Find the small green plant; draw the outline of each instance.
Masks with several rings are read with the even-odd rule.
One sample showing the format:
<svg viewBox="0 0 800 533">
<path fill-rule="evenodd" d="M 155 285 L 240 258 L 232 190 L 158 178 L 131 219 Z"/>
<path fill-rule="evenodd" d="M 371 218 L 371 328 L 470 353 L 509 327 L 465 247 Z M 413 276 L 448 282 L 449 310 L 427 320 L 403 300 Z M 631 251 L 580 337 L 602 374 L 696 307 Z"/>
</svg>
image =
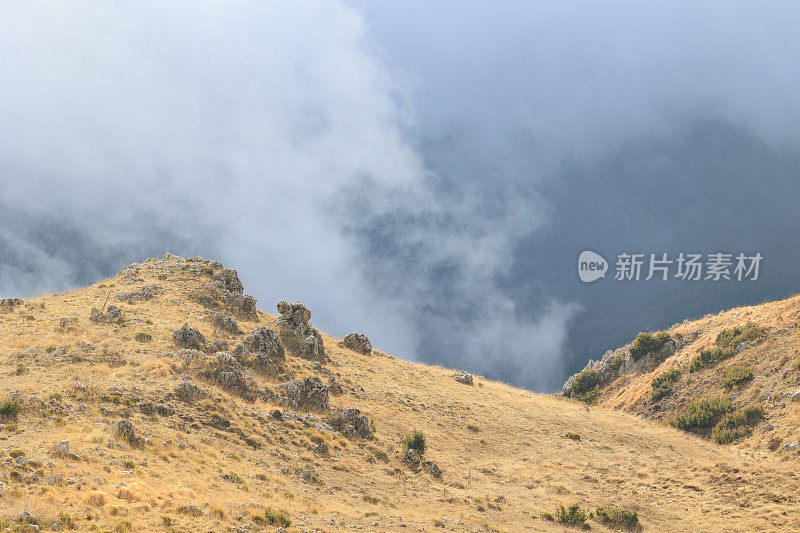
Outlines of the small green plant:
<svg viewBox="0 0 800 533">
<path fill-rule="evenodd" d="M 20 363 L 16 365 L 15 373 L 16 375 L 20 375 L 24 374 L 27 370 L 25 365 L 21 363 Z"/>
<path fill-rule="evenodd" d="M 587 513 L 581 509 L 579 505 L 576 503 L 567 508 L 562 505 L 558 506 L 555 511 L 555 521 L 567 526 L 575 527 L 579 527 L 587 530 L 591 528 L 586 521 L 588 517 Z"/>
<path fill-rule="evenodd" d="M 134 335 L 134 339 L 138 342 L 142 342 L 143 343 L 152 341 L 152 336 L 150 333 L 142 332 L 138 332 Z"/>
<path fill-rule="evenodd" d="M 687 431 L 701 429 L 711 428 L 718 422 L 721 417 L 731 409 L 730 401 L 726 398 L 720 397 L 709 399 L 703 399 L 692 403 L 687 406 L 671 421 L 671 425 L 676 428 Z"/>
<path fill-rule="evenodd" d="M 664 343 L 670 340 L 669 332 L 661 332 L 654 335 L 649 333 L 640 333 L 631 345 L 629 351 L 634 361 L 637 361 L 647 354 L 657 351 L 662 347 Z"/>
<path fill-rule="evenodd" d="M 50 402 L 56 403 L 60 403 L 63 399 L 63 397 L 61 393 L 50 393 L 49 398 Z"/>
<path fill-rule="evenodd" d="M 70 530 L 74 530 L 77 526 L 77 520 L 73 517 L 67 513 L 63 513 L 59 514 L 58 520 L 64 528 Z"/>
<path fill-rule="evenodd" d="M 379 498 L 372 496 L 368 494 L 364 494 L 362 498 L 365 502 L 372 504 L 377 504 L 380 502 Z"/>
<path fill-rule="evenodd" d="M 127 460 L 122 463 L 123 468 L 126 470 L 130 471 L 135 469 L 135 464 L 133 461 Z"/>
<path fill-rule="evenodd" d="M 9 455 L 13 458 L 15 458 L 19 457 L 27 455 L 25 454 L 27 453 L 22 450 L 17 449 L 9 451 Z"/>
<path fill-rule="evenodd" d="M 444 528 L 445 526 L 444 522 L 442 520 L 438 519 L 433 519 L 433 523 L 434 527 L 440 528 Z"/>
<path fill-rule="evenodd" d="M 673 385 L 680 375 L 680 371 L 677 369 L 672 369 L 660 374 L 652 380 L 651 384 L 652 390 L 651 398 L 653 402 L 658 401 L 670 393 L 673 389 Z"/>
<path fill-rule="evenodd" d="M 624 509 L 612 506 L 598 506 L 595 510 L 595 514 L 599 522 L 611 528 L 617 529 L 634 530 L 639 526 L 638 512 Z"/>
<path fill-rule="evenodd" d="M 291 525 L 291 521 L 288 516 L 286 512 L 277 510 L 273 510 L 270 506 L 265 511 L 265 518 L 269 525 L 281 527 L 288 527 Z"/>
<path fill-rule="evenodd" d="M 166 516 L 161 516 L 162 524 L 166 527 L 171 527 L 174 521 L 172 517 Z"/>
<path fill-rule="evenodd" d="M 565 438 L 576 441 L 581 441 L 581 436 L 577 433 L 571 432 L 567 432 L 564 436 Z"/>
<path fill-rule="evenodd" d="M 416 451 L 420 456 L 424 455 L 426 447 L 426 443 L 424 434 L 420 431 L 414 430 L 412 434 L 407 436 L 403 440 L 403 444 L 406 449 L 410 449 Z"/>
<path fill-rule="evenodd" d="M 744 326 L 739 326 L 723 330 L 718 334 L 715 340 L 715 344 L 720 347 L 734 349 L 742 342 L 750 342 L 763 337 L 766 332 L 765 328 L 760 327 L 753 323 L 749 323 Z"/>
<path fill-rule="evenodd" d="M 114 533 L 127 533 L 133 531 L 133 528 L 131 522 L 124 520 L 119 523 L 114 529 Z"/>
<path fill-rule="evenodd" d="M 743 366 L 733 366 L 727 371 L 723 377 L 722 382 L 723 387 L 727 390 L 739 385 L 749 382 L 753 379 L 753 372 L 749 367 Z"/>
<path fill-rule="evenodd" d="M 0 418 L 7 420 L 16 420 L 20 411 L 21 411 L 21 407 L 16 401 L 12 400 L 8 400 L 0 404 Z"/>
<path fill-rule="evenodd" d="M 467 429 L 475 433 L 478 433 L 482 430 L 477 425 L 473 424 L 467 424 Z"/>
</svg>

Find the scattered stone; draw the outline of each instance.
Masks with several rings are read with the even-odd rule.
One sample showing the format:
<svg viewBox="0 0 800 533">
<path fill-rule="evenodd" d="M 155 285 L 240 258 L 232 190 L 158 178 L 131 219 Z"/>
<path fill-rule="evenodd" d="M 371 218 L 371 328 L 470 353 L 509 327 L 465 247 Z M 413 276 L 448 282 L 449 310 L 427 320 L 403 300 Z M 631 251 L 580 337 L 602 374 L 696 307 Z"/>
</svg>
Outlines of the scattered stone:
<svg viewBox="0 0 800 533">
<path fill-rule="evenodd" d="M 296 410 L 305 410 L 310 411 L 325 412 L 329 411 L 329 392 L 328 387 L 321 384 L 318 380 L 310 378 L 304 378 L 300 380 L 294 380 L 281 384 L 277 389 L 284 394 L 278 396 L 279 402 L 283 405 Z"/>
<path fill-rule="evenodd" d="M 204 349 L 206 344 L 205 337 L 197 330 L 189 327 L 187 322 L 182 327 L 173 333 L 173 340 L 180 346 L 186 348 L 200 350 Z"/>
<path fill-rule="evenodd" d="M 99 323 L 104 322 L 120 325 L 124 323 L 124 318 L 122 315 L 122 310 L 117 306 L 112 305 L 107 308 L 105 313 L 96 308 L 92 308 L 90 318 L 91 321 Z"/>
<path fill-rule="evenodd" d="M 127 419 L 119 419 L 112 424 L 111 429 L 115 436 L 127 442 L 133 446 L 141 446 L 149 442 L 149 440 L 141 436 L 133 424 Z"/>
<path fill-rule="evenodd" d="M 18 515 L 17 522 L 24 524 L 30 524 L 37 525 L 38 521 L 35 516 L 26 511 L 23 511 Z"/>
<path fill-rule="evenodd" d="M 74 323 L 73 319 L 66 317 L 64 317 L 60 319 L 59 324 L 59 329 L 63 330 L 68 328 Z"/>
<path fill-rule="evenodd" d="M 405 451 L 403 458 L 403 463 L 413 468 L 418 468 L 421 461 L 420 457 L 415 450 L 409 449 Z"/>
<path fill-rule="evenodd" d="M 369 420 L 366 416 L 361 414 L 360 410 L 353 408 L 344 411 L 342 416 L 344 421 L 345 426 L 342 432 L 346 434 L 354 434 L 364 439 L 369 440 L 373 438 L 373 434 L 370 428 Z"/>
<path fill-rule="evenodd" d="M 453 375 L 453 378 L 458 382 L 466 385 L 473 386 L 473 375 L 469 373 L 465 372 L 461 372 Z"/>
<path fill-rule="evenodd" d="M 262 326 L 258 326 L 252 330 L 250 334 L 244 339 L 243 344 L 246 349 L 251 352 L 264 354 L 268 358 L 280 359 L 281 360 L 285 358 L 285 348 L 277 333 L 272 330 Z"/>
<path fill-rule="evenodd" d="M 800 441 L 794 441 L 783 444 L 782 447 L 784 450 L 792 452 L 796 452 L 800 451 Z"/>
<path fill-rule="evenodd" d="M 4 298 L 0 300 L 0 310 L 7 311 L 13 310 L 15 308 L 23 304 L 23 300 L 18 298 Z"/>
<path fill-rule="evenodd" d="M 328 444 L 324 442 L 320 442 L 316 447 L 314 450 L 316 454 L 323 455 L 328 455 L 329 451 L 329 446 Z"/>
<path fill-rule="evenodd" d="M 49 452 L 51 456 L 56 457 L 77 461 L 81 461 L 81 457 L 77 454 L 71 451 L 69 443 L 67 440 L 61 440 L 59 443 L 52 446 Z"/>
<path fill-rule="evenodd" d="M 219 352 L 214 354 L 214 360 L 211 371 L 211 377 L 220 385 L 236 392 L 246 398 L 252 397 L 257 387 L 255 382 L 251 376 L 245 371 L 237 359 L 232 355 L 226 352 Z"/>
<path fill-rule="evenodd" d="M 429 473 L 433 477 L 438 479 L 442 477 L 442 472 L 440 468 L 432 461 L 427 460 L 421 462 L 421 468 Z"/>
<path fill-rule="evenodd" d="M 372 349 L 372 346 L 368 337 L 362 334 L 354 333 L 350 333 L 344 337 L 342 344 L 347 348 L 366 355 L 371 353 Z"/>
<path fill-rule="evenodd" d="M 284 420 L 284 417 L 282 411 L 278 409 L 273 409 L 275 410 L 270 411 L 270 416 L 275 419 L 280 421 Z"/>
</svg>

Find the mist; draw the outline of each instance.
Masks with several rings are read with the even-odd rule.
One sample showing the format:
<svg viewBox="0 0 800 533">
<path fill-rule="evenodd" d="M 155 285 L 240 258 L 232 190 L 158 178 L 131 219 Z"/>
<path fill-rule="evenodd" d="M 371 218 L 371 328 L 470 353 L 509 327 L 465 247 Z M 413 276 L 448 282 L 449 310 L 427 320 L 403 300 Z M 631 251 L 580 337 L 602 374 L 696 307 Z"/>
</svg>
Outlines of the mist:
<svg viewBox="0 0 800 533">
<path fill-rule="evenodd" d="M 547 4 L 511 2 L 481 6 L 460 3 L 260 2 L 150 2 L 122 3 L 27 1 L 3 3 L 0 13 L 0 296 L 27 296 L 79 286 L 110 275 L 125 264 L 169 252 L 215 258 L 238 270 L 246 289 L 269 312 L 278 300 L 300 300 L 311 308 L 314 325 L 334 335 L 363 331 L 376 347 L 402 357 L 462 368 L 536 390 L 551 391 L 588 358 L 632 338 L 639 329 L 664 327 L 689 315 L 785 295 L 800 286 L 792 237 L 796 228 L 798 137 L 800 67 L 798 63 L 800 8 L 791 3 L 696 3 L 649 5 L 634 2 Z M 573 260 L 585 247 L 611 254 L 630 248 L 659 252 L 684 249 L 762 251 L 768 271 L 755 285 L 580 285 Z"/>
</svg>

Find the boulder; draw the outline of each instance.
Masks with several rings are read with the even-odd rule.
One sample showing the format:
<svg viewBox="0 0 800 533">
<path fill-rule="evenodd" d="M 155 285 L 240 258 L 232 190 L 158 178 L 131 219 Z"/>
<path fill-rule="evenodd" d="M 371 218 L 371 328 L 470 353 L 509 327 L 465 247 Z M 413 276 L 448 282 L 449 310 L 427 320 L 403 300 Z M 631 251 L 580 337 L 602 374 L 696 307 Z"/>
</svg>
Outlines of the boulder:
<svg viewBox="0 0 800 533">
<path fill-rule="evenodd" d="M 368 337 L 362 334 L 354 333 L 350 333 L 344 337 L 342 344 L 347 348 L 363 354 L 370 354 L 372 350 L 372 346 Z"/>
<path fill-rule="evenodd" d="M 438 479 L 442 477 L 442 472 L 440 468 L 432 461 L 426 460 L 427 461 L 422 461 L 421 466 L 423 470 L 428 472 L 431 476 Z"/>
<path fill-rule="evenodd" d="M 199 387 L 187 381 L 183 381 L 174 388 L 174 396 L 178 399 L 186 403 L 192 403 L 199 399 L 204 395 Z"/>
<path fill-rule="evenodd" d="M 323 385 L 317 380 L 310 378 L 304 378 L 302 379 L 289 381 L 279 386 L 278 399 L 281 404 L 292 409 L 309 411 L 326 412 L 329 410 L 329 392 L 328 387 Z"/>
<path fill-rule="evenodd" d="M 373 434 L 370 428 L 369 420 L 366 416 L 361 414 L 360 410 L 353 408 L 344 411 L 343 416 L 345 427 L 342 433 L 352 433 L 364 439 L 369 440 L 373 438 Z"/>
<path fill-rule="evenodd" d="M 67 440 L 61 440 L 58 444 L 54 445 L 50 448 L 49 454 L 54 457 L 55 457 L 77 461 L 81 460 L 81 457 L 77 454 L 71 451 L 69 443 Z"/>
<path fill-rule="evenodd" d="M 458 382 L 466 385 L 473 386 L 473 375 L 469 373 L 463 372 L 453 374 L 453 378 Z"/>
<path fill-rule="evenodd" d="M 237 334 L 241 333 L 238 324 L 234 318 L 219 312 L 212 312 L 209 313 L 212 324 L 221 330 L 233 334 Z"/>
</svg>

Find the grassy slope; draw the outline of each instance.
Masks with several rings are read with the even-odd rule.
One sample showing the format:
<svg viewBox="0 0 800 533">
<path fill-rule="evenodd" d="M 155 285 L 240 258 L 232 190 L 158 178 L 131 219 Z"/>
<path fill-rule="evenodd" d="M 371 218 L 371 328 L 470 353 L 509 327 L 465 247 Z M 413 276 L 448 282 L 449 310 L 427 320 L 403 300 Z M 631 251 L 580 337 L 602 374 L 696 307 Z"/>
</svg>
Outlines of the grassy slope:
<svg viewBox="0 0 800 533">
<path fill-rule="evenodd" d="M 26 507 L 46 526 L 64 511 L 77 519 L 78 529 L 112 530 L 125 520 L 142 532 L 165 530 L 161 516 L 169 516 L 176 531 L 221 531 L 260 515 L 267 506 L 286 510 L 297 530 L 343 531 L 359 525 L 366 530 L 393 530 L 406 523 L 408 530 L 437 530 L 433 520 L 441 520 L 449 531 L 479 531 L 485 524 L 502 531 L 564 530 L 540 517 L 560 503 L 588 506 L 615 504 L 638 511 L 645 529 L 678 531 L 771 529 L 777 526 L 799 528 L 797 493 L 800 486 L 793 464 L 759 450 L 719 446 L 622 411 L 584 406 L 567 400 L 532 393 L 478 377 L 474 388 L 453 381 L 450 370 L 411 363 L 380 354 L 364 356 L 339 347 L 335 338 L 323 336 L 332 363 L 326 365 L 344 386 L 344 395 L 330 398 L 333 406 L 359 408 L 376 421 L 377 433 L 374 441 L 349 441 L 337 434 L 322 434 L 296 422 L 277 422 L 266 415 L 275 406 L 258 401 L 252 404 L 194 378 L 212 397 L 192 405 L 163 400 L 182 375 L 173 356 L 172 332 L 186 322 L 202 331 L 208 340 L 225 339 L 233 346 L 243 338 L 214 331 L 202 307 L 187 296 L 210 282 L 189 264 L 173 258 L 142 263 L 137 279 L 120 276 L 81 290 L 37 298 L 46 308 L 22 307 L 0 316 L 0 368 L 3 392 L 16 389 L 47 401 L 51 393 L 63 394 L 60 405 L 21 412 L 17 431 L 0 431 L 0 453 L 19 448 L 44 463 L 41 481 L 28 484 L 11 479 L 12 462 L 4 458 L 0 471 L 10 485 L 2 494 L 0 517 L 13 517 Z M 136 305 L 120 304 L 128 321 L 123 327 L 89 322 L 89 313 L 111 294 L 133 290 L 144 283 L 156 283 L 163 288 L 156 298 Z M 400 463 L 400 438 L 414 428 L 424 431 L 430 448 L 426 455 L 445 471 L 442 481 L 409 470 Z M 176 415 L 147 417 L 135 407 L 104 402 L 100 397 L 116 385 L 141 400 L 172 404 Z M 124 414 L 153 439 L 144 449 L 118 448 L 107 424 Z M 608 406 L 632 408 L 648 379 L 604 399 Z M 46 457 L 50 445 L 67 438 L 73 450 L 85 458 L 79 462 Z M 317 374 L 311 362 L 289 354 L 288 362 L 298 376 Z M 204 422 L 212 411 L 231 419 L 233 431 L 220 431 Z M 331 447 L 330 457 L 314 455 L 312 440 L 323 438 Z M 204 516 L 190 517 L 177 513 L 183 504 L 198 505 Z M 66 357 L 44 353 L 47 346 L 71 345 Z M 314 471 L 322 484 L 304 483 L 297 472 Z M 58 331 L 62 316 L 78 320 L 72 330 Z M 247 486 L 226 482 L 220 475 L 234 471 Z M 75 345 L 79 341 L 94 343 L 99 350 L 88 354 Z M 105 347 L 117 351 L 121 366 L 99 352 Z M 138 331 L 152 334 L 152 343 L 138 343 L 133 338 Z M 76 379 L 91 386 L 87 393 L 75 392 L 71 385 Z M 43 478 L 61 473 L 65 484 L 48 485 Z M 262 314 L 259 323 L 267 326 L 275 316 Z M 12 354 L 36 346 L 40 354 Z M 240 321 L 240 327 L 247 332 L 257 323 Z M 243 436 L 260 444 L 259 450 L 245 444 Z M 579 442 L 564 437 L 569 431 L 581 435 Z M 375 450 L 387 452 L 388 460 L 376 459 Z M 277 383 L 257 376 L 261 387 Z M 703 332 L 694 345 L 713 335 Z M 605 529 L 592 521 L 593 530 Z"/>
</svg>

